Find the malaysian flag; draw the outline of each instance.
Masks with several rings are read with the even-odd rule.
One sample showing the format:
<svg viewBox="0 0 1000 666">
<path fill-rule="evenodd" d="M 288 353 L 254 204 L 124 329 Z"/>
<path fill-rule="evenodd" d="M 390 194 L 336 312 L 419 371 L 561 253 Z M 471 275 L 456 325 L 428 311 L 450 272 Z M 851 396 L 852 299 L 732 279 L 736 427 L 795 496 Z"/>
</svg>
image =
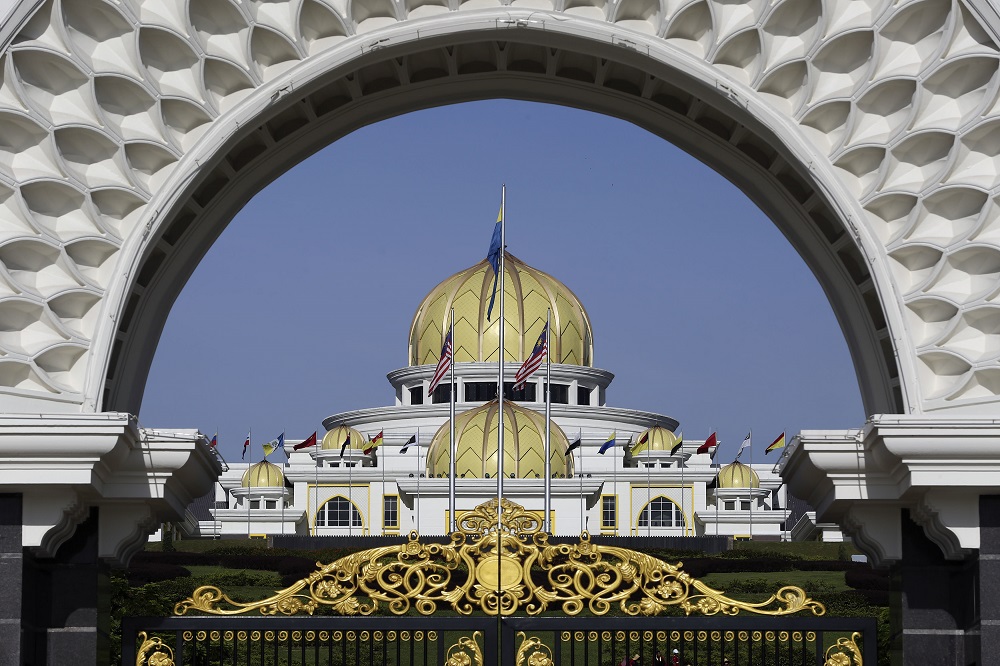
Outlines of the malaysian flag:
<svg viewBox="0 0 1000 666">
<path fill-rule="evenodd" d="M 547 326 L 539 336 L 535 344 L 531 354 L 524 362 L 515 375 L 514 390 L 518 390 L 524 386 L 527 379 L 535 372 L 539 369 L 548 352 L 547 339 Z"/>
<path fill-rule="evenodd" d="M 451 331 L 447 335 L 440 355 L 440 359 L 432 379 L 428 388 L 428 396 L 432 395 L 438 385 L 443 379 L 449 367 L 453 353 L 453 349 Z"/>
</svg>

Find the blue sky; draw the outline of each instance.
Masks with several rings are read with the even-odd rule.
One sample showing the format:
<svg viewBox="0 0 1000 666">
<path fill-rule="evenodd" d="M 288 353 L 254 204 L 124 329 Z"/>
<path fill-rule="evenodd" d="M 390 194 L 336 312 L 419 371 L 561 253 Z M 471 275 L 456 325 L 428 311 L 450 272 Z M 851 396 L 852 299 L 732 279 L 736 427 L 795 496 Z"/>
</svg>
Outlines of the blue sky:
<svg viewBox="0 0 1000 666">
<path fill-rule="evenodd" d="M 218 429 L 222 453 L 233 462 L 250 427 L 255 447 L 285 431 L 290 439 L 321 431 L 321 419 L 343 410 L 392 404 L 393 394 L 384 374 L 406 365 L 407 333 L 418 303 L 438 282 L 486 256 L 503 182 L 507 185 L 507 245 L 512 254 L 567 283 L 588 309 L 594 328 L 595 365 L 617 374 L 608 392 L 608 405 L 657 411 L 678 419 L 687 440 L 703 438 L 716 429 L 722 442 L 719 460 L 730 460 L 750 427 L 754 433 L 755 462 L 763 459 L 763 448 L 782 431 L 859 427 L 864 419 L 857 382 L 844 337 L 815 278 L 775 226 L 732 184 L 676 147 L 622 120 L 562 107 L 496 99 L 411 113 L 366 127 L 322 149 L 263 189 L 236 217 L 207 254 L 172 308 L 148 379 L 139 421 L 147 427 L 197 427 L 210 435 Z"/>
</svg>

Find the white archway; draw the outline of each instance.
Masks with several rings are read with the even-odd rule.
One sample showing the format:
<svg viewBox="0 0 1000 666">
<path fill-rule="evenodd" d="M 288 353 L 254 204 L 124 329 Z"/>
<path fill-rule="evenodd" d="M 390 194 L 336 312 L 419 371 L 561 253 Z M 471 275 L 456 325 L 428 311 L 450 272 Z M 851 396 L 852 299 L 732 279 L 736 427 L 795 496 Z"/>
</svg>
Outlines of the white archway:
<svg viewBox="0 0 1000 666">
<path fill-rule="evenodd" d="M 771 215 L 817 273 L 848 336 L 868 412 L 986 411 L 1000 399 L 1000 338 L 992 332 L 1000 311 L 991 299 L 1000 279 L 1000 247 L 991 242 L 1000 218 L 990 196 L 1000 179 L 996 158 L 1000 121 L 991 115 L 998 84 L 997 47 L 963 3 L 938 0 L 905 3 L 786 0 L 776 5 L 695 1 L 664 5 L 644 0 L 531 7 L 487 2 L 427 3 L 203 0 L 189 10 L 169 1 L 114 5 L 100 0 L 48 1 L 14 32 L 5 52 L 0 134 L 17 137 L 3 154 L 2 276 L 8 295 L 0 300 L 0 407 L 9 412 L 135 410 L 164 315 L 201 254 L 236 209 L 278 171 L 352 128 L 407 110 L 459 100 L 506 96 L 576 105 L 626 118 L 673 140 L 728 175 Z"/>
<path fill-rule="evenodd" d="M 74 433 L 114 410 L 137 412 L 152 355 L 170 306 L 200 258 L 239 208 L 278 173 L 356 127 L 411 110 L 466 100 L 505 97 L 564 104 L 621 117 L 676 143 L 730 178 L 773 219 L 817 275 L 846 334 L 868 413 L 881 414 L 862 430 L 801 439 L 782 472 L 823 514 L 840 520 L 880 559 L 900 558 L 900 509 L 906 507 L 947 557 L 963 558 L 979 547 L 979 495 L 999 493 L 1000 334 L 1000 54 L 996 10 L 984 0 L 518 0 L 181 0 L 25 0 L 15 5 L 1 31 L 3 77 L 0 87 L 0 473 L 3 488 L 53 484 L 52 476 L 39 471 L 37 483 L 16 469 L 28 428 L 14 414 L 62 415 Z M 143 454 L 133 424 L 107 429 L 81 466 L 154 478 L 159 458 Z M 52 552 L 91 507 L 111 497 L 92 477 L 48 513 L 24 544 Z M 108 544 L 111 555 L 130 552 L 156 516 L 146 510 L 122 546 Z M 163 480 L 115 496 L 139 498 L 177 493 Z"/>
</svg>

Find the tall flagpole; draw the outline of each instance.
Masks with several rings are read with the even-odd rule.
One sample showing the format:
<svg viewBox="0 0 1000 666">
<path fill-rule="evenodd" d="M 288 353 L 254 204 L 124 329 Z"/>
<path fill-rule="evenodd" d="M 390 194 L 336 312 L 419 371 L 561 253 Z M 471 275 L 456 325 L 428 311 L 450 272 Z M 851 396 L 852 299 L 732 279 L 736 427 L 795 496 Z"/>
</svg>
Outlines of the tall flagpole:
<svg viewBox="0 0 1000 666">
<path fill-rule="evenodd" d="M 615 530 L 614 534 L 617 536 L 619 532 L 618 525 L 619 521 L 618 518 L 619 514 L 618 499 L 617 474 L 617 441 L 616 445 L 612 447 L 613 457 L 613 497 L 615 526 Z M 602 524 L 603 522 L 603 515 L 602 517 Z"/>
<path fill-rule="evenodd" d="M 319 491 L 318 480 L 319 458 L 318 453 L 321 447 L 317 445 L 313 452 L 314 462 L 314 497 L 315 495 L 313 522 L 313 536 L 318 535 L 318 495 Z"/>
<path fill-rule="evenodd" d="M 683 431 L 681 434 L 681 445 L 679 449 L 680 457 L 678 464 L 681 469 L 681 489 L 682 511 L 682 536 L 687 536 L 686 512 L 685 497 L 684 464 L 683 443 Z"/>
<path fill-rule="evenodd" d="M 545 474 L 544 493 L 544 510 L 543 531 L 551 534 L 551 457 L 550 440 L 551 434 L 550 430 L 551 408 L 551 359 L 550 330 L 551 308 L 547 312 L 545 335 L 546 339 L 546 372 L 545 395 L 545 439 L 544 454 L 545 458 L 544 465 Z"/>
<path fill-rule="evenodd" d="M 353 473 L 353 463 L 348 459 L 349 478 L 349 482 L 347 491 L 347 495 L 349 503 L 348 512 L 349 536 L 353 536 L 353 483 L 352 479 Z M 353 458 L 353 454 L 352 452 L 351 458 Z M 353 448 L 353 445 L 349 448 Z"/>
<path fill-rule="evenodd" d="M 498 520 L 498 539 L 501 525 L 501 520 L 503 492 L 504 462 L 504 370 L 504 310 L 505 236 L 505 183 L 502 190 L 500 221 L 501 227 L 501 240 L 499 254 L 497 283 L 500 294 L 499 319 L 499 333 L 498 392 L 499 403 L 498 418 L 498 461 L 497 466 Z"/>
<path fill-rule="evenodd" d="M 579 437 L 580 438 L 579 455 L 578 473 L 580 490 L 579 491 L 581 505 L 580 518 L 580 532 L 582 536 L 584 529 L 585 499 L 583 493 L 583 467 L 582 463 L 583 459 L 582 432 L 582 428 Z"/>
<path fill-rule="evenodd" d="M 247 538 L 250 539 L 251 527 L 250 493 L 251 483 L 250 474 L 250 470 L 252 467 L 253 450 L 252 441 L 252 427 L 248 431 L 248 441 L 250 441 L 250 445 L 249 447 L 251 455 L 250 461 L 248 463 L 248 469 L 246 474 L 247 482 L 247 491 L 246 495 L 247 509 Z"/>
<path fill-rule="evenodd" d="M 647 481 L 647 536 L 651 536 L 652 519 L 651 498 L 650 457 L 650 447 L 647 439 L 646 459 Z"/>
<path fill-rule="evenodd" d="M 454 307 L 451 311 L 450 330 L 449 334 L 452 348 L 450 359 L 450 417 L 449 486 L 449 504 L 450 526 L 449 532 L 457 532 L 456 501 L 456 453 L 455 430 L 456 391 L 455 378 L 455 365 L 454 361 L 456 345 L 454 338 Z"/>
<path fill-rule="evenodd" d="M 417 497 L 415 498 L 416 518 L 415 525 L 418 536 L 420 533 L 420 481 L 421 475 L 420 453 L 419 428 L 418 426 L 416 436 L 416 456 L 417 468 L 416 472 L 417 482 Z"/>
<path fill-rule="evenodd" d="M 749 448 L 750 450 L 750 472 L 748 483 L 750 487 L 750 501 L 749 524 L 749 540 L 752 541 L 753 529 L 752 520 L 753 512 L 753 508 L 755 501 L 755 497 L 752 486 L 753 468 L 752 470 L 753 460 L 752 438 Z"/>
</svg>

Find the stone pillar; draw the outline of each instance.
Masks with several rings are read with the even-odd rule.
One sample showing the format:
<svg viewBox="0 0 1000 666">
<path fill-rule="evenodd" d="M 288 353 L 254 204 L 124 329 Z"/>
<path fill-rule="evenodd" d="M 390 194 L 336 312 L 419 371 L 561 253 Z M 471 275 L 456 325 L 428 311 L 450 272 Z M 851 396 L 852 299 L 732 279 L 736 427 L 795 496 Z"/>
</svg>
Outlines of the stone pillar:
<svg viewBox="0 0 1000 666">
<path fill-rule="evenodd" d="M 0 595 L 4 600 L 0 607 L 0 666 L 19 666 L 22 662 L 22 641 L 21 616 L 23 563 L 22 558 L 21 531 L 22 499 L 20 494 L 6 493 L 0 495 Z"/>
<path fill-rule="evenodd" d="M 979 507 L 980 529 L 980 541 L 978 583 L 980 644 L 981 655 L 1000 655 L 1000 495 L 985 495 L 980 497 Z"/>
<path fill-rule="evenodd" d="M 892 604 L 892 642 L 895 653 L 893 663 L 908 666 L 924 666 L 928 664 L 979 664 L 978 634 L 976 625 L 978 616 L 977 563 L 974 557 L 963 560 L 947 560 L 937 545 L 927 538 L 923 528 L 912 520 L 907 510 L 901 510 L 902 559 L 894 566 L 895 597 Z"/>
<path fill-rule="evenodd" d="M 107 566 L 98 556 L 98 509 L 91 509 L 88 517 L 59 549 L 54 558 L 37 558 L 26 553 L 24 561 L 24 590 L 22 607 L 24 628 L 23 664 L 36 666 L 81 663 L 106 664 L 109 660 L 109 629 L 110 617 Z"/>
</svg>

